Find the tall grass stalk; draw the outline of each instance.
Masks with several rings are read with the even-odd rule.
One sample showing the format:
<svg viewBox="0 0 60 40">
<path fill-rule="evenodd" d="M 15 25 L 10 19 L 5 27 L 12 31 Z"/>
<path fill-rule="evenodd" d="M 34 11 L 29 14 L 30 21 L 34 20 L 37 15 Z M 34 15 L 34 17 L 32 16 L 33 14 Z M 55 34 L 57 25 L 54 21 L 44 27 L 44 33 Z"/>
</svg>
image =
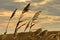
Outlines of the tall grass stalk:
<svg viewBox="0 0 60 40">
<path fill-rule="evenodd" d="M 35 13 L 32 19 L 31 23 L 31 25 L 34 25 L 29 27 L 31 28 L 30 29 L 36 24 L 33 24 L 32 23 L 34 23 L 35 19 L 36 21 L 38 17 L 41 12 L 42 11 L 39 11 Z"/>
<path fill-rule="evenodd" d="M 24 16 L 22 15 L 29 10 L 30 3 L 23 9 L 22 13 L 19 18 L 16 28 L 17 28 L 19 24 L 21 21 L 20 19 Z"/>
<path fill-rule="evenodd" d="M 16 9 L 15 9 L 10 18 L 7 25 L 6 29 L 4 33 L 5 35 L 7 32 L 7 31 L 10 21 L 13 17 L 14 16 L 16 11 L 18 10 Z"/>
<path fill-rule="evenodd" d="M 26 26 L 25 30 L 23 31 L 27 31 L 26 30 L 29 26 L 31 21 L 31 19 Z"/>
<path fill-rule="evenodd" d="M 33 21 L 37 20 L 38 17 L 40 12 L 42 11 L 40 11 L 36 13 L 35 14 L 33 17 L 28 23 L 24 31 L 29 27 L 29 24 L 30 26 L 30 27 L 29 32 L 30 30 L 35 24 L 33 24 Z M 32 24 L 30 24 L 30 23 L 31 23 Z"/>
<path fill-rule="evenodd" d="M 15 14 L 17 10 L 17 7 L 12 14 L 9 20 L 11 20 Z"/>
<path fill-rule="evenodd" d="M 25 23 L 23 24 L 16 29 L 18 30 L 19 29 L 27 23 Z"/>
<path fill-rule="evenodd" d="M 23 14 L 28 11 L 31 3 L 28 3 L 25 7 L 22 12 Z"/>
<path fill-rule="evenodd" d="M 38 17 L 41 12 L 42 11 L 37 11 L 39 12 L 36 12 L 32 19 L 32 22 L 36 20 L 37 20 Z"/>
<path fill-rule="evenodd" d="M 31 22 L 29 32 L 31 31 L 31 28 L 36 24 L 32 22 L 32 19 L 31 21 L 30 24 Z"/>
<path fill-rule="evenodd" d="M 15 29 L 14 33 L 14 37 L 16 36 L 18 29 L 17 31 L 19 24 L 20 22 L 21 24 L 21 20 L 20 20 L 23 16 L 23 14 L 29 10 L 29 8 L 30 4 L 28 4 L 23 10 L 21 15 L 20 16 Z"/>
</svg>

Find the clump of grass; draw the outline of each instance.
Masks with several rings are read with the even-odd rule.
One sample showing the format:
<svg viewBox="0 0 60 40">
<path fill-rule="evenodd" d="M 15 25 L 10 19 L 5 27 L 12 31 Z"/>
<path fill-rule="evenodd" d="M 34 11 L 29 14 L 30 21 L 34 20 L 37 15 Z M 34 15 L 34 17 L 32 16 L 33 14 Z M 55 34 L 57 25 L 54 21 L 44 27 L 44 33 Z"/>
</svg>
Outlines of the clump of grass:
<svg viewBox="0 0 60 40">
<path fill-rule="evenodd" d="M 19 20 L 23 17 L 23 14 L 29 10 L 30 2 L 23 10 L 21 16 L 20 16 L 15 29 L 14 33 L 14 37 L 18 36 L 16 35 L 18 30 L 21 26 L 19 27 L 18 28 L 19 24 L 23 21 Z M 25 25 L 25 24 L 24 23 L 24 25 Z"/>
</svg>

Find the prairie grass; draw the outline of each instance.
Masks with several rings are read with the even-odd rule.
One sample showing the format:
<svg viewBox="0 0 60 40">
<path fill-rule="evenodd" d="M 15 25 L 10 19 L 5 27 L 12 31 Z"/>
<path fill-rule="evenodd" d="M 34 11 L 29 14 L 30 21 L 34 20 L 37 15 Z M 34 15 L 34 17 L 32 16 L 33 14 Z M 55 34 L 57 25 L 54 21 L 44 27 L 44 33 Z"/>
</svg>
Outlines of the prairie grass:
<svg viewBox="0 0 60 40">
<path fill-rule="evenodd" d="M 18 27 L 21 22 L 21 20 L 20 20 L 23 16 L 23 14 L 29 10 L 30 2 L 23 10 L 21 16 L 20 16 L 15 29 L 14 34 L 14 38 L 16 36 L 18 35 L 16 35 L 18 30 L 21 26 L 18 28 Z M 25 25 L 25 24 L 24 23 L 24 25 Z"/>
</svg>

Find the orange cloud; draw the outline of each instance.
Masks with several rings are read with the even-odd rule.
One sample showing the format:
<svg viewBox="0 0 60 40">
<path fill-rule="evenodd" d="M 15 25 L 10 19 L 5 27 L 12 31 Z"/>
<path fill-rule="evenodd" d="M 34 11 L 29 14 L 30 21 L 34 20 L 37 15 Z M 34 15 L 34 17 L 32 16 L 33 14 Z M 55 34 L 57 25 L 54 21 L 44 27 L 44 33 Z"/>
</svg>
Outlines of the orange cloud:
<svg viewBox="0 0 60 40">
<path fill-rule="evenodd" d="M 14 2 L 24 2 L 29 1 L 31 0 L 14 0 Z"/>
<path fill-rule="evenodd" d="M 4 10 L 5 11 L 1 11 L 0 13 L 4 15 L 0 15 L 1 16 L 11 16 L 13 12 L 14 11 L 10 11 Z M 21 14 L 21 10 L 17 10 L 15 16 L 17 16 Z"/>
<path fill-rule="evenodd" d="M 60 16 L 56 16 L 46 15 L 47 14 L 43 15 L 41 14 L 39 17 L 44 19 L 42 20 L 39 19 L 41 24 L 49 23 L 49 24 L 54 22 L 60 22 L 58 19 L 60 19 Z M 57 18 L 57 21 L 56 20 Z"/>
<path fill-rule="evenodd" d="M 7 26 L 8 22 L 8 21 L 5 22 L 0 24 L 2 27 L 3 28 L 5 28 Z M 11 22 L 9 23 L 9 29 L 11 27 L 12 29 L 15 24 L 16 23 Z"/>
<path fill-rule="evenodd" d="M 57 21 L 53 19 L 60 19 L 60 16 L 47 15 L 48 12 L 44 13 L 41 13 L 39 16 L 39 19 L 37 20 L 39 20 L 37 24 L 36 22 L 36 24 L 32 29 L 36 28 L 34 29 L 36 29 L 37 26 L 37 29 L 41 27 L 41 24 L 47 24 L 45 23 L 50 24 L 56 22 L 60 22 L 59 20 Z M 36 12 L 31 12 L 33 11 L 29 12 L 26 12 L 24 15 L 23 19 L 26 19 L 30 17 L 32 18 L 35 13 Z M 16 21 L 19 19 L 15 20 L 14 21 L 13 23 L 12 19 L 9 26 L 9 28 L 14 29 L 16 26 Z M 1 13 L 5 14 L 3 15 L 2 16 L 10 16 L 12 12 L 13 11 L 5 11 Z M 6 28 L 7 24 L 8 21 L 6 19 L 6 22 L 0 24 L 1 25 L 0 29 Z M 15 15 L 15 16 L 19 17 L 22 11 L 21 10 L 17 10 L 16 14 Z M 24 29 L 25 27 L 24 25 L 20 30 Z M 40 18 L 43 18 L 42 21 Z M 30 20 L 29 18 L 27 21 Z M 8 14 L 9 12 L 9 15 Z"/>
<path fill-rule="evenodd" d="M 10 16 L 12 12 L 10 11 L 3 11 L 1 12 L 0 13 L 2 14 L 4 15 L 0 15 L 1 16 Z"/>
<path fill-rule="evenodd" d="M 43 5 L 44 5 L 52 1 L 53 0 L 44 0 L 38 4 Z"/>
</svg>

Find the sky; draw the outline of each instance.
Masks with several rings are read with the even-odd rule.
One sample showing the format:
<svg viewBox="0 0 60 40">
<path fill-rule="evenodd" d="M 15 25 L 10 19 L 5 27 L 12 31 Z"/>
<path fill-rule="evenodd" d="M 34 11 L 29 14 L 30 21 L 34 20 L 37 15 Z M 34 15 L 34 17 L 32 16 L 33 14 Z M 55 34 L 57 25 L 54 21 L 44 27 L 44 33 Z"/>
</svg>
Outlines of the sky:
<svg viewBox="0 0 60 40">
<path fill-rule="evenodd" d="M 15 9 L 18 8 L 18 9 L 15 15 L 11 21 L 10 22 L 8 29 L 8 33 L 13 33 L 16 26 L 17 21 L 21 13 L 25 6 L 29 3 L 31 3 L 30 8 L 30 10 L 24 14 L 23 18 L 20 20 L 28 20 L 22 23 L 20 24 L 22 24 L 29 21 L 33 16 L 36 12 L 41 10 L 42 11 L 37 19 L 39 20 L 36 21 L 36 25 L 32 27 L 31 31 L 32 30 L 33 32 L 33 29 L 40 29 L 38 28 L 46 29 L 50 31 L 60 31 L 60 0 L 0 0 L 0 35 L 2 32 L 3 34 L 5 30 L 8 22 L 9 18 Z M 22 26 L 20 30 L 19 28 L 19 32 L 22 31 L 23 32 L 25 27 L 27 26 L 23 26 L 23 28 Z M 29 29 L 28 27 L 27 32 Z"/>
</svg>

